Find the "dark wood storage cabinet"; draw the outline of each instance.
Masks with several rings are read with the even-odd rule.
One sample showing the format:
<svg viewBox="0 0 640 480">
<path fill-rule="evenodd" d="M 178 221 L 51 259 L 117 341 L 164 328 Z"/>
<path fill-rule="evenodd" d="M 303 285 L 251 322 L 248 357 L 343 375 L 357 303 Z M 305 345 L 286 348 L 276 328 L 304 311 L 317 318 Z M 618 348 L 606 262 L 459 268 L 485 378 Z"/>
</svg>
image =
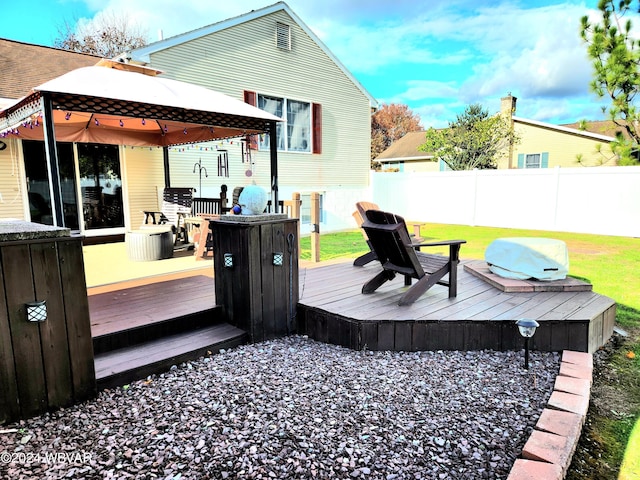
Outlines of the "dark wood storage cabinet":
<svg viewBox="0 0 640 480">
<path fill-rule="evenodd" d="M 82 238 L 69 236 L 69 230 L 25 222 L 0 220 L 0 284 L 2 291 L 0 298 L 0 424 L 36 415 L 97 396 L 96 388 L 93 351 L 82 248 Z M 27 316 L 27 303 L 44 301 L 46 306 L 46 321 L 28 321 Z"/>
<path fill-rule="evenodd" d="M 213 234 L 215 287 L 216 303 L 222 306 L 225 321 L 247 332 L 252 343 L 295 333 L 295 317 L 298 299 L 298 219 L 288 219 L 284 214 L 250 215 L 225 215 L 209 223 Z"/>
</svg>

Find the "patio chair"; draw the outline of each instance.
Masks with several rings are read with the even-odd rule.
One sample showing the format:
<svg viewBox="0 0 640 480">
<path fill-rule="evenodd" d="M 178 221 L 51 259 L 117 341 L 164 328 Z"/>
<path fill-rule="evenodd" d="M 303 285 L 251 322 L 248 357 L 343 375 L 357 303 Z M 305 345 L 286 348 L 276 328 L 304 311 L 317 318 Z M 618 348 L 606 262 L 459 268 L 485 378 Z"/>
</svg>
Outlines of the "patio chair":
<svg viewBox="0 0 640 480">
<path fill-rule="evenodd" d="M 370 251 L 356 258 L 353 263 L 354 266 L 363 266 L 377 259 L 376 255 L 372 248 L 368 237 L 365 231 L 361 228 L 366 218 L 366 211 L 371 209 L 374 210 L 381 210 L 375 203 L 361 201 L 356 203 L 356 211 L 354 211 L 352 215 L 361 231 Z"/>
<path fill-rule="evenodd" d="M 382 267 L 382 271 L 365 283 L 362 289 L 362 294 L 370 294 L 376 291 L 380 286 L 394 278 L 397 273 L 405 276 L 405 286 L 410 286 L 414 278 L 419 280 L 403 294 L 398 302 L 399 306 L 410 305 L 435 284 L 448 286 L 449 298 L 457 296 L 457 266 L 459 262 L 459 252 L 461 244 L 467 243 L 465 240 L 454 240 L 424 243 L 412 243 L 403 218 L 394 214 L 377 210 L 367 210 L 365 220 L 362 226 L 368 237 L 371 247 Z M 449 256 L 428 254 L 418 251 L 422 247 L 432 247 L 435 246 L 449 246 Z M 443 278 L 448 275 L 448 279 Z"/>
<path fill-rule="evenodd" d="M 358 226 L 361 230 L 365 240 L 370 249 L 370 251 L 355 259 L 353 263 L 354 266 L 363 266 L 375 260 L 376 260 L 376 255 L 371 246 L 366 232 L 361 228 L 366 216 L 366 211 L 371 210 L 381 210 L 376 203 L 360 201 L 356 203 L 356 211 L 352 214 Z M 420 224 L 416 222 L 413 226 L 414 230 L 414 233 L 409 235 L 412 237 L 414 243 L 421 241 L 420 232 Z M 402 218 L 397 216 L 396 216 L 396 218 Z"/>
<path fill-rule="evenodd" d="M 145 217 L 144 224 L 149 224 L 150 219 L 152 224 L 170 225 L 175 237 L 174 245 L 180 242 L 187 243 L 187 239 L 186 228 L 184 222 L 184 218 L 190 215 L 192 206 L 193 196 L 193 188 L 176 187 L 166 187 L 163 191 L 163 202 L 161 211 L 143 211 Z"/>
</svg>

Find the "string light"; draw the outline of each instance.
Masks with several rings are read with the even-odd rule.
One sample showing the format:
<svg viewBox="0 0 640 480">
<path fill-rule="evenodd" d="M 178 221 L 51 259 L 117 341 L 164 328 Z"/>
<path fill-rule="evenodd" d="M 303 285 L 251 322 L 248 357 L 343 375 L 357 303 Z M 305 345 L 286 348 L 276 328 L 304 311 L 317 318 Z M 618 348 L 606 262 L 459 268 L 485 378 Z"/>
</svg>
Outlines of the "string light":
<svg viewBox="0 0 640 480">
<path fill-rule="evenodd" d="M 143 126 L 146 125 L 146 122 L 144 118 L 143 119 L 142 117 L 141 122 Z"/>
<path fill-rule="evenodd" d="M 95 125 L 98 126 L 100 125 L 98 120 L 97 117 L 94 121 Z"/>
<path fill-rule="evenodd" d="M 70 111 L 69 113 L 68 111 L 65 115 L 65 120 L 69 121 L 68 120 L 70 119 L 71 115 Z"/>
<path fill-rule="evenodd" d="M 187 128 L 185 127 L 183 131 L 183 134 L 186 135 L 187 135 Z"/>
<path fill-rule="evenodd" d="M 122 119 L 119 121 L 119 123 L 120 127 L 124 127 L 124 123 Z"/>
</svg>

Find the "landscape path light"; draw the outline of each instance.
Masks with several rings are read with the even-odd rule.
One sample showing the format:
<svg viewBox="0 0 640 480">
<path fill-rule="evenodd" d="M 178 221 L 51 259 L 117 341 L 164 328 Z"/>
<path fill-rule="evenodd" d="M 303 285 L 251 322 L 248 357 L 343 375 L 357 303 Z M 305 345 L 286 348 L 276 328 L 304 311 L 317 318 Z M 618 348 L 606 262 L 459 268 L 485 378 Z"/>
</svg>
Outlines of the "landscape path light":
<svg viewBox="0 0 640 480">
<path fill-rule="evenodd" d="M 529 367 L 529 339 L 534 336 L 536 329 L 540 326 L 538 322 L 532 319 L 520 319 L 516 321 L 520 334 L 524 337 L 525 341 L 525 368 L 528 369 Z"/>
</svg>

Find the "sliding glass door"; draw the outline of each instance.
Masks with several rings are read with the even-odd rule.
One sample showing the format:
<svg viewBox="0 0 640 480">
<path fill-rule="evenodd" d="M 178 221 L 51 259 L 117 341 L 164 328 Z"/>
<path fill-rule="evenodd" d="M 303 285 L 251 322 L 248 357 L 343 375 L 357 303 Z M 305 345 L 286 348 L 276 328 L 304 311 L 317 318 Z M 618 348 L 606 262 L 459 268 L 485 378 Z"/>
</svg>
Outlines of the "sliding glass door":
<svg viewBox="0 0 640 480">
<path fill-rule="evenodd" d="M 77 144 L 74 153 L 74 143 L 57 143 L 62 200 L 64 211 L 64 226 L 72 230 L 84 232 L 94 231 L 98 233 L 102 229 L 124 227 L 124 221 L 121 172 L 118 145 Z M 50 182 L 46 159 L 44 142 L 24 140 L 23 149 L 31 222 L 53 225 L 54 221 L 50 190 Z"/>
<path fill-rule="evenodd" d="M 77 148 L 84 226 L 84 230 L 91 230 L 107 228 L 124 227 L 124 223 L 121 173 L 118 147 L 114 145 L 90 144 L 78 144 Z"/>
</svg>

